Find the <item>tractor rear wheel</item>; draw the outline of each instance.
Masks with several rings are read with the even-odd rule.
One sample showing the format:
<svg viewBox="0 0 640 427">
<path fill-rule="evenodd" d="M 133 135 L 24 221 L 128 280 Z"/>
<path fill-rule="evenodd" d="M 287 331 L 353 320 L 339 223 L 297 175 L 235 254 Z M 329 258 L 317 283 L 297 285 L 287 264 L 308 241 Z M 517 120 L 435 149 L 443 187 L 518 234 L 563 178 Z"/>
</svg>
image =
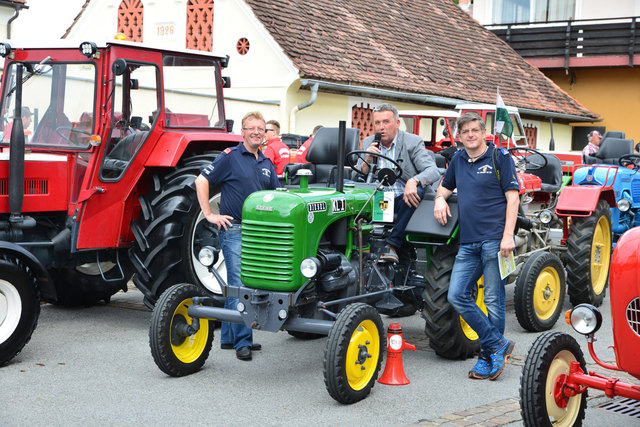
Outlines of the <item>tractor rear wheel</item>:
<svg viewBox="0 0 640 427">
<path fill-rule="evenodd" d="M 583 371 L 585 370 L 585 360 L 579 345 L 574 338 L 566 334 L 555 332 L 547 332 L 539 336 L 528 351 L 521 378 L 520 389 L 520 404 L 523 421 L 525 426 L 560 426 L 564 427 L 581 426 L 585 413 L 587 397 L 587 391 L 571 397 L 564 395 L 563 381 L 569 373 L 571 361 L 578 361 Z"/>
<path fill-rule="evenodd" d="M 539 332 L 551 329 L 555 324 L 563 309 L 565 290 L 565 279 L 564 268 L 560 260 L 555 254 L 546 252 L 535 252 L 526 260 L 516 281 L 514 299 L 516 316 L 521 326 L 528 331 Z"/>
<path fill-rule="evenodd" d="M 161 296 L 153 310 L 150 327 L 149 336 L 152 355 L 157 366 L 166 374 L 176 377 L 188 375 L 198 371 L 204 364 L 211 350 L 214 332 L 213 323 L 206 319 L 199 319 L 199 329 L 195 332 L 190 329 L 194 319 L 188 316 L 187 312 L 193 297 L 204 296 L 204 291 L 196 286 L 187 284 L 179 284 L 171 287 Z"/>
<path fill-rule="evenodd" d="M 134 284 L 145 294 L 145 303 L 152 308 L 161 293 L 175 283 L 186 282 L 195 284 L 214 293 L 221 294 L 221 286 L 210 271 L 198 261 L 198 250 L 204 246 L 219 246 L 216 226 L 207 222 L 204 218 L 197 200 L 194 182 L 201 169 L 211 163 L 215 158 L 215 153 L 188 158 L 181 162 L 174 171 L 164 176 L 154 176 L 154 185 L 149 193 L 140 197 L 142 212 L 141 218 L 131 224 L 136 243 L 130 250 L 130 257 L 135 268 Z M 220 194 L 218 188 L 212 188 L 210 199 L 212 213 L 219 213 Z M 220 257 L 215 267 L 224 279 L 226 274 L 223 256 Z"/>
<path fill-rule="evenodd" d="M 340 311 L 330 332 L 324 354 L 324 375 L 326 388 L 332 398 L 341 403 L 348 404 L 357 402 L 367 397 L 375 383 L 386 348 L 386 337 L 379 313 L 370 305 L 363 303 L 355 303 L 347 306 Z"/>
<path fill-rule="evenodd" d="M 567 261 L 566 265 L 567 273 L 567 283 L 570 300 L 574 306 L 581 303 L 589 303 L 597 306 L 601 305 L 605 296 L 608 281 L 612 250 L 611 212 L 606 201 L 600 200 L 593 214 L 588 217 L 573 217 L 569 236 L 567 240 Z"/>
<path fill-rule="evenodd" d="M 447 297 L 452 270 L 458 249 L 457 245 L 438 246 L 431 256 L 429 269 L 426 275 L 426 286 L 423 293 L 424 305 L 422 316 L 425 320 L 425 332 L 429 339 L 429 345 L 439 356 L 449 359 L 464 359 L 474 356 L 480 349 L 480 342 L 478 336 L 459 315 L 449 303 Z M 483 288 L 478 286 L 476 294 L 476 303 L 486 312 L 484 305 L 484 295 Z"/>
<path fill-rule="evenodd" d="M 6 260 L 0 260 L 0 366 L 5 365 L 20 352 L 30 339 L 37 325 L 40 312 L 40 305 L 38 289 L 36 284 L 29 275 L 26 270 L 20 263 Z"/>
</svg>

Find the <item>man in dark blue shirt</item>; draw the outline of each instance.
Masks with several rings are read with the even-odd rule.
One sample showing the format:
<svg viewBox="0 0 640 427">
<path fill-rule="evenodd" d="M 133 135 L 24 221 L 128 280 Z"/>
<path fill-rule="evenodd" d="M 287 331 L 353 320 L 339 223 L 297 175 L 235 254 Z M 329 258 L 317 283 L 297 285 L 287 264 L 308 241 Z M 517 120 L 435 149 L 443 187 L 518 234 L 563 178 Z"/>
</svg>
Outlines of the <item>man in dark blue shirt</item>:
<svg viewBox="0 0 640 427">
<path fill-rule="evenodd" d="M 506 279 L 501 279 L 498 260 L 498 252 L 505 258 L 515 249 L 514 232 L 519 202 L 519 187 L 514 164 L 508 152 L 485 142 L 485 122 L 475 113 L 464 113 L 456 122 L 464 149 L 455 153 L 435 197 L 434 216 L 443 226 L 451 214 L 446 201 L 457 187 L 458 201 L 460 246 L 452 272 L 447 300 L 478 335 L 481 343 L 481 349 L 478 361 L 469 373 L 469 378 L 495 380 L 502 372 L 516 344 L 504 337 L 505 321 L 505 291 Z M 488 317 L 476 304 L 472 292 L 480 275 L 484 275 L 484 302 L 488 312 Z"/>
<path fill-rule="evenodd" d="M 242 120 L 242 130 L 243 142 L 232 148 L 225 149 L 209 166 L 205 167 L 195 181 L 198 201 L 206 220 L 216 225 L 220 231 L 218 235 L 225 261 L 228 284 L 234 286 L 242 286 L 240 265 L 241 255 L 241 221 L 243 204 L 246 198 L 255 191 L 279 188 L 279 184 L 273 163 L 258 149 L 264 140 L 265 130 L 265 120 L 260 112 L 252 112 L 245 115 Z M 235 349 L 239 360 L 252 360 L 252 350 L 259 350 L 262 346 L 253 343 L 252 330 L 242 324 L 222 322 L 221 333 L 221 349 Z M 210 204 L 210 184 L 221 186 L 219 215 L 212 212 Z M 237 310 L 237 298 L 226 298 L 225 308 Z"/>
</svg>

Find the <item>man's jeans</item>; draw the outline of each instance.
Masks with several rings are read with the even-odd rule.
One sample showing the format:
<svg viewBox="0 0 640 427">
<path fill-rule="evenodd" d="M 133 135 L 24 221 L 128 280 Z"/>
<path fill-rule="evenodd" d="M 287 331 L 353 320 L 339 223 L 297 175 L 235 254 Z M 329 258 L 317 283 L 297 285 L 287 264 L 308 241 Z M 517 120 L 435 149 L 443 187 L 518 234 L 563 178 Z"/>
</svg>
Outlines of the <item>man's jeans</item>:
<svg viewBox="0 0 640 427">
<path fill-rule="evenodd" d="M 448 301 L 478 335 L 481 343 L 482 350 L 494 351 L 506 342 L 504 337 L 505 323 L 505 292 L 506 278 L 501 281 L 497 254 L 500 250 L 500 240 L 487 240 L 468 244 L 461 244 L 456 258 L 451 277 L 448 293 Z M 477 281 L 484 273 L 484 302 L 488 311 L 488 318 L 476 304 L 471 294 Z"/>
<path fill-rule="evenodd" d="M 232 286 L 242 286 L 241 279 L 241 226 L 236 223 L 231 227 L 226 230 L 220 229 L 218 235 L 223 254 L 226 267 L 228 284 Z M 235 350 L 247 346 L 252 347 L 252 330 L 243 324 L 225 322 L 221 322 L 221 343 L 232 343 Z M 226 298 L 224 308 L 237 310 L 238 298 Z"/>
<path fill-rule="evenodd" d="M 416 208 L 413 207 L 406 204 L 403 199 L 403 194 L 394 198 L 394 212 L 396 216 L 394 225 L 392 231 L 386 241 L 386 243 L 392 245 L 397 249 L 401 247 L 403 242 L 406 240 L 406 234 L 405 230 L 408 223 Z M 422 200 L 425 190 L 421 186 L 417 186 L 417 191 L 420 198 Z"/>
</svg>

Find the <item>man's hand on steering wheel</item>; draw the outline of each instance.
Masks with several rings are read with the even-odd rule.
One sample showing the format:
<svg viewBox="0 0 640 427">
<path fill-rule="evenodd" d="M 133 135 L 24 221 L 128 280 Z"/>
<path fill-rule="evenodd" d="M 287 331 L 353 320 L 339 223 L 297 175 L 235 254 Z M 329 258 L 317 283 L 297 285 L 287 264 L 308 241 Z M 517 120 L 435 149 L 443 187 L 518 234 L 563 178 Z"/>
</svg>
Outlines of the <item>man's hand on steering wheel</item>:
<svg viewBox="0 0 640 427">
<path fill-rule="evenodd" d="M 367 162 L 367 156 L 383 159 L 393 164 L 395 170 L 394 171 L 397 180 L 401 176 L 402 172 L 400 164 L 396 161 L 388 157 L 376 152 L 367 150 L 355 150 L 350 152 L 346 155 L 346 159 L 351 169 L 357 173 L 358 175 L 366 177 L 366 182 L 372 182 L 373 178 L 373 162 Z M 357 167 L 357 158 L 363 161 L 368 167 L 366 173 L 364 170 Z"/>
</svg>

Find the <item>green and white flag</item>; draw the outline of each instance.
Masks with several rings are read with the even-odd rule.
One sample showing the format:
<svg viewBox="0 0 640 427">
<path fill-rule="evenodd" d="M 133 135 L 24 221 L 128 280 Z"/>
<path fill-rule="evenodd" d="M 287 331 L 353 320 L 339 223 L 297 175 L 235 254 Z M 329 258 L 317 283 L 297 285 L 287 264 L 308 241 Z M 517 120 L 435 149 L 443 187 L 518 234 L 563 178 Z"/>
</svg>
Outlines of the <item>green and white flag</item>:
<svg viewBox="0 0 640 427">
<path fill-rule="evenodd" d="M 503 100 L 500 95 L 498 90 L 497 94 L 496 109 L 496 126 L 495 124 L 496 134 L 502 133 L 505 137 L 509 138 L 513 135 L 513 125 L 510 118 L 507 110 Z"/>
</svg>

